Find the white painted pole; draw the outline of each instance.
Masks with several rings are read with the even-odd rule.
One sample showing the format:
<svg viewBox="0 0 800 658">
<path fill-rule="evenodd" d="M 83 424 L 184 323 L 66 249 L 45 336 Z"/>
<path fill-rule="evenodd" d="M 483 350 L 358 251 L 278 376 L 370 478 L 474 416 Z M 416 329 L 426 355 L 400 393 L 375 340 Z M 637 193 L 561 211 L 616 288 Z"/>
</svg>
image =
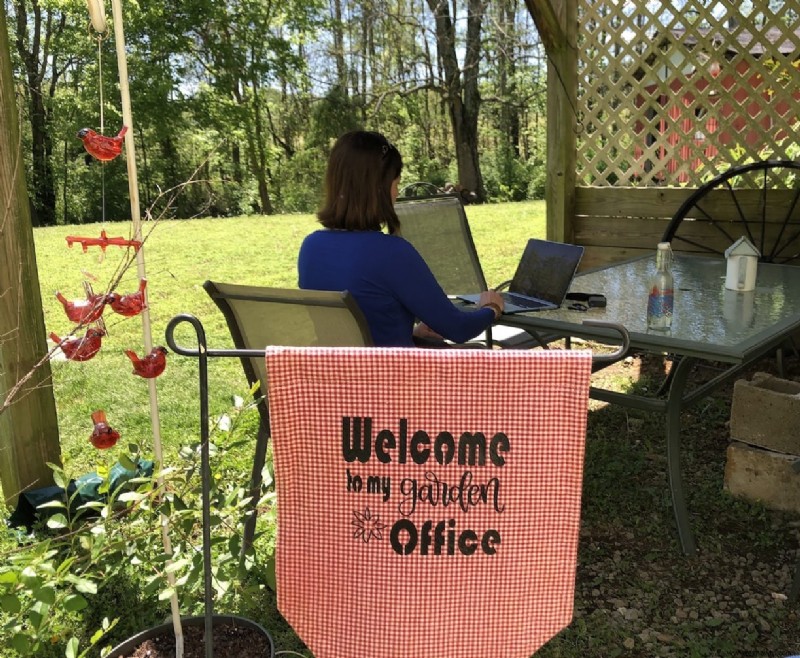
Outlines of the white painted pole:
<svg viewBox="0 0 800 658">
<path fill-rule="evenodd" d="M 137 170 L 135 154 L 134 127 L 130 99 L 121 0 L 111 0 L 115 47 L 117 56 L 123 123 L 128 129 L 124 139 L 127 165 L 132 225 L 132 239 L 142 241 L 142 235 L 138 188 Z M 151 420 L 154 453 L 159 470 L 164 466 L 155 378 L 148 378 Z M 177 595 L 174 590 L 175 584 L 175 575 L 170 571 L 167 575 L 168 585 L 174 589 L 171 598 L 171 607 L 176 644 L 176 658 L 184 658 L 183 636 Z M 149 311 L 146 306 L 141 313 L 145 354 L 149 354 L 153 346 Z M 161 521 L 162 542 L 167 556 L 173 555 L 169 535 L 168 518 L 162 514 Z M 136 253 L 138 277 L 146 280 L 144 252 L 144 244 Z M 95 20 L 92 11 L 92 2 L 98 12 L 103 13 L 102 0 L 88 0 L 93 24 Z"/>
</svg>

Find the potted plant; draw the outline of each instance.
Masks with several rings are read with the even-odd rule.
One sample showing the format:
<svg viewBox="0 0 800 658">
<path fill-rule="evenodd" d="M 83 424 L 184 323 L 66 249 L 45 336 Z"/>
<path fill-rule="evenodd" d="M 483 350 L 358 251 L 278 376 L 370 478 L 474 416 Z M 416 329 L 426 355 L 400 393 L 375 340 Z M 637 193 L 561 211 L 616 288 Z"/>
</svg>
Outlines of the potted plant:
<svg viewBox="0 0 800 658">
<path fill-rule="evenodd" d="M 159 658 L 163 656 L 210 658 L 273 658 L 274 646 L 269 633 L 257 623 L 244 617 L 214 614 L 214 587 L 212 569 L 212 530 L 211 497 L 212 485 L 207 361 L 209 355 L 202 323 L 191 315 L 180 315 L 171 320 L 167 328 L 168 343 L 174 345 L 172 335 L 176 326 L 182 322 L 188 322 L 194 327 L 198 342 L 198 352 L 186 353 L 199 359 L 200 435 L 201 514 L 202 546 L 201 560 L 203 588 L 204 615 L 180 619 L 173 617 L 172 621 L 139 633 L 113 648 L 108 655 L 112 658 Z M 202 637 L 203 655 L 194 647 L 191 654 L 182 654 L 181 637 L 183 628 L 194 643 Z M 177 504 L 179 499 L 172 498 L 169 509 L 177 522 L 190 511 Z M 233 509 L 240 510 L 244 492 L 240 491 L 240 500 L 233 505 Z M 228 554 L 229 560 L 237 560 L 236 551 L 232 549 Z M 188 571 L 184 583 L 194 574 L 198 574 L 198 569 Z M 188 558 L 172 565 L 186 566 Z M 123 500 L 135 497 L 122 495 Z M 193 450 L 184 454 L 189 457 Z M 165 590 L 164 595 L 173 593 Z"/>
<path fill-rule="evenodd" d="M 200 429 L 198 446 L 186 446 L 180 452 L 185 467 L 172 467 L 153 474 L 153 463 L 141 458 L 139 447 L 131 443 L 112 468 L 100 458 L 94 474 L 70 480 L 64 468 L 52 465 L 58 494 L 37 507 L 40 523 L 37 533 L 19 533 L 20 545 L 0 564 L 0 608 L 8 620 L 1 628 L 8 644 L 22 655 L 43 655 L 41 651 L 64 636 L 63 619 L 55 612 L 79 613 L 90 605 L 87 601 L 131 564 L 141 573 L 146 568 L 144 594 L 177 601 L 177 591 L 200 585 L 205 615 L 182 618 L 178 612 L 171 622 L 137 633 L 111 650 L 106 646 L 100 656 L 164 656 L 260 658 L 273 656 L 274 648 L 269 634 L 257 623 L 239 616 L 214 614 L 214 593 L 224 594 L 235 577 L 245 574 L 238 532 L 249 493 L 244 487 L 218 487 L 211 482 L 211 456 L 221 454 L 210 442 L 206 361 L 200 359 Z M 103 618 L 86 648 L 77 637 L 67 636 L 66 658 L 82 658 L 116 627 L 119 619 Z M 176 536 L 175 550 L 166 553 L 161 536 L 152 529 L 166 524 Z M 213 555 L 216 578 L 212 572 L 212 532 L 218 545 L 225 531 L 230 539 Z M 202 536 L 202 548 L 198 551 L 197 536 Z"/>
<path fill-rule="evenodd" d="M 131 564 L 145 582 L 144 593 L 163 600 L 172 596 L 174 591 L 165 581 L 168 571 L 177 576 L 177 587 L 186 588 L 202 583 L 205 612 L 211 612 L 214 654 L 204 652 L 205 616 L 178 617 L 180 637 L 185 639 L 185 658 L 208 655 L 262 658 L 273 655 L 272 642 L 267 632 L 253 621 L 232 615 L 214 615 L 212 592 L 222 593 L 241 571 L 237 533 L 246 496 L 244 489 L 224 493 L 216 491 L 213 516 L 202 511 L 193 503 L 200 500 L 197 468 L 198 450 L 188 447 L 182 450 L 185 468 L 171 468 L 159 475 L 147 470 L 148 462 L 140 457 L 138 446 L 128 445 L 128 454 L 120 454 L 118 463 L 110 469 L 100 462 L 96 472 L 72 481 L 61 467 L 53 466 L 55 483 L 66 494 L 38 507 L 40 517 L 46 515 L 35 533 L 19 533 L 20 545 L 4 559 L 0 569 L 0 606 L 8 620 L 3 626 L 4 642 L 22 655 L 55 655 L 54 642 L 64 638 L 66 658 L 80 658 L 88 655 L 117 626 L 120 619 L 103 617 L 86 647 L 77 636 L 65 635 L 63 612 L 83 614 L 93 597 L 101 596 L 110 582 L 124 581 L 124 570 Z M 140 646 L 148 657 L 176 656 L 175 626 L 172 621 L 134 635 L 113 649 L 101 649 L 100 656 L 136 656 Z M 230 541 L 215 556 L 216 577 L 208 587 L 209 532 L 205 532 L 203 551 L 196 550 L 195 542 L 202 518 L 218 538 L 224 530 L 233 530 Z M 175 559 L 167 563 L 159 535 L 152 530 L 166 514 L 177 537 Z M 123 484 L 115 472 L 121 470 L 125 473 Z M 164 654 L 156 653 L 159 647 L 169 647 Z"/>
</svg>

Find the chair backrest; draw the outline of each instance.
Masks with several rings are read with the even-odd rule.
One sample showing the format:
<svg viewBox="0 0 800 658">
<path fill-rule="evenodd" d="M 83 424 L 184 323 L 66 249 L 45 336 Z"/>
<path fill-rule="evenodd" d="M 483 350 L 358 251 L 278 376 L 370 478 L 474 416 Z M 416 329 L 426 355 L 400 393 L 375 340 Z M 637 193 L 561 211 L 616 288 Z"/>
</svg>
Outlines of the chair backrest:
<svg viewBox="0 0 800 658">
<path fill-rule="evenodd" d="M 478 293 L 488 289 L 478 257 L 462 202 L 457 195 L 443 195 L 424 199 L 398 200 L 394 206 L 401 223 L 400 234 L 414 246 L 423 258 L 442 287 L 447 294 Z"/>
<path fill-rule="evenodd" d="M 266 354 L 278 512 L 276 562 L 278 609 L 317 658 L 368 656 L 482 657 L 527 658 L 572 620 L 591 359 L 590 351 L 536 351 L 315 348 L 269 348 Z M 501 404 L 514 414 L 498 413 Z"/>
<path fill-rule="evenodd" d="M 236 348 L 264 350 L 268 345 L 291 346 L 371 346 L 372 342 L 366 319 L 352 296 L 347 292 L 323 291 L 261 287 L 216 282 L 208 280 L 202 286 L 223 313 Z M 259 382 L 262 391 L 266 391 L 266 373 L 263 357 L 241 358 L 250 385 Z"/>
</svg>

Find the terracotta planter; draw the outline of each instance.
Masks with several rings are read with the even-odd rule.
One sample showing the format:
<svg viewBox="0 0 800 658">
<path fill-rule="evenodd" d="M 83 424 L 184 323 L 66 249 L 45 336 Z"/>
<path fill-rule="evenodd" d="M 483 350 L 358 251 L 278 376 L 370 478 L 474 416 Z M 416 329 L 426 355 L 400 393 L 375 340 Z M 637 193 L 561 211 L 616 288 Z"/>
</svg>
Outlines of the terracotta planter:
<svg viewBox="0 0 800 658">
<path fill-rule="evenodd" d="M 173 626 L 172 621 L 141 632 L 118 645 L 108 654 L 108 658 L 118 658 L 122 656 L 126 657 L 132 654 L 143 642 L 162 636 L 173 636 Z M 263 658 L 274 658 L 274 644 L 270 635 L 264 628 L 255 622 L 246 618 L 232 615 L 213 615 L 213 627 L 228 625 L 242 627 L 258 632 L 265 637 L 268 646 Z M 185 632 L 187 627 L 194 626 L 204 627 L 204 616 L 195 616 L 181 619 Z M 220 654 L 217 658 L 236 658 Z"/>
</svg>

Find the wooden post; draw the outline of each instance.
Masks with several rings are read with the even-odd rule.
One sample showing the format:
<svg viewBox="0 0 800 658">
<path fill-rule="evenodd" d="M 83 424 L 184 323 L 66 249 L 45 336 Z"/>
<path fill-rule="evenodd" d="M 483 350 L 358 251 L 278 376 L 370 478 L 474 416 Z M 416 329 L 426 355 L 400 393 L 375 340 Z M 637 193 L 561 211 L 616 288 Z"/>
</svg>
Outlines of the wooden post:
<svg viewBox="0 0 800 658">
<path fill-rule="evenodd" d="M 576 0 L 562 0 L 557 3 L 556 10 L 563 36 L 549 58 L 547 90 L 547 184 L 546 189 L 547 211 L 547 239 L 570 242 L 574 241 L 574 207 L 576 172 L 576 141 L 577 119 L 575 114 L 577 86 L 577 53 L 575 47 L 577 36 Z"/>
<path fill-rule="evenodd" d="M 61 463 L 57 418 L 49 362 L 45 361 L 18 391 L 9 405 L 5 405 L 13 388 L 28 374 L 47 352 L 47 348 L 28 197 L 27 193 L 10 56 L 5 6 L 0 6 L 0 481 L 6 503 L 14 507 L 20 491 L 52 484 L 52 473 L 46 462 Z"/>
<path fill-rule="evenodd" d="M 577 119 L 575 111 L 577 88 L 577 52 L 575 47 L 577 36 L 577 0 L 526 0 L 526 5 L 537 27 L 548 57 L 547 100 L 547 155 L 546 206 L 547 238 L 551 240 L 574 242 L 574 207 L 576 172 L 576 141 Z"/>
</svg>

